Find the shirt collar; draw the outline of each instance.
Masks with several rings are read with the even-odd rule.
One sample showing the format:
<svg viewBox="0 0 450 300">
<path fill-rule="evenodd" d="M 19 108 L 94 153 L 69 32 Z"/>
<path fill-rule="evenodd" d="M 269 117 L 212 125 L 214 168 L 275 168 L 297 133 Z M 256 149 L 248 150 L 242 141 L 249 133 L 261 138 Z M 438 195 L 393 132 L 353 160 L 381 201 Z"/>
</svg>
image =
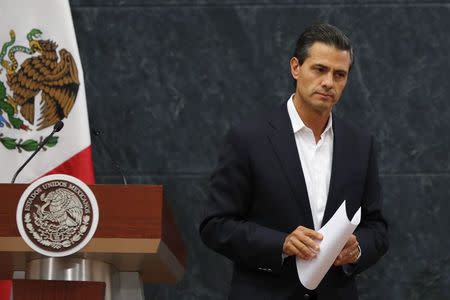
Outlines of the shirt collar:
<svg viewBox="0 0 450 300">
<path fill-rule="evenodd" d="M 295 107 L 293 102 L 293 98 L 294 94 L 292 94 L 287 103 L 287 108 L 291 123 L 293 130 L 294 134 L 295 133 L 307 127 L 302 120 L 299 115 Z M 321 136 L 322 137 L 328 132 L 333 133 L 332 124 L 332 113 L 331 113 L 326 127 Z"/>
</svg>

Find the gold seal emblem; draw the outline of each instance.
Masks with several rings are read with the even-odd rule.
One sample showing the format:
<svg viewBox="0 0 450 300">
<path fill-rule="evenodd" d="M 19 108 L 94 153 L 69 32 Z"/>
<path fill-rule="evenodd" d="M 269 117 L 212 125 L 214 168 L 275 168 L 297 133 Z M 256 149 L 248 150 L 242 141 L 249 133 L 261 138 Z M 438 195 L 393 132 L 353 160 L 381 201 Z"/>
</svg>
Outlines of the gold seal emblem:
<svg viewBox="0 0 450 300">
<path fill-rule="evenodd" d="M 81 181 L 71 176 L 65 175 L 50 175 L 37 180 L 26 189 L 21 198 L 17 210 L 17 224 L 22 237 L 33 250 L 44 255 L 58 257 L 70 255 L 81 249 L 92 238 L 98 223 L 98 209 L 95 197 L 90 189 Z"/>
</svg>

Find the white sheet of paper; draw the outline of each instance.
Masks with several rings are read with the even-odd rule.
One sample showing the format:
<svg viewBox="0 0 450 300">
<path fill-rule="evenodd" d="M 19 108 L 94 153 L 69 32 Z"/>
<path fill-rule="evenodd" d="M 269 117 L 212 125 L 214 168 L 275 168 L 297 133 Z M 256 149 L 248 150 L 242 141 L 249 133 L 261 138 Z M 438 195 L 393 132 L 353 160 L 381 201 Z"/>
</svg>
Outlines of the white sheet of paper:
<svg viewBox="0 0 450 300">
<path fill-rule="evenodd" d="M 332 265 L 338 255 L 345 245 L 348 239 L 360 223 L 361 215 L 361 208 L 356 212 L 351 221 L 348 220 L 346 209 L 346 201 L 344 201 L 332 217 L 319 231 L 323 237 L 322 241 L 319 242 L 320 250 L 314 259 L 308 260 L 296 259 L 297 272 L 301 283 L 305 287 L 313 291 L 319 284 Z"/>
</svg>

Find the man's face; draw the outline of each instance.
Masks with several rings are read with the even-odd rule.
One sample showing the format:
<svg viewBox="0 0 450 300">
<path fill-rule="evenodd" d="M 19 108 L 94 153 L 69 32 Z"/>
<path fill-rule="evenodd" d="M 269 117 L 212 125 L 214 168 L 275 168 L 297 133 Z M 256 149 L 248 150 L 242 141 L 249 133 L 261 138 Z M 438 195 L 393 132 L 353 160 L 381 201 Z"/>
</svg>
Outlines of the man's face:
<svg viewBox="0 0 450 300">
<path fill-rule="evenodd" d="M 295 100 L 300 106 L 318 113 L 330 112 L 332 108 L 338 101 L 347 82 L 348 74 L 351 63 L 350 54 L 347 50 L 340 50 L 320 42 L 315 42 L 309 49 L 309 54 L 301 66 L 296 58 L 292 58 L 290 63 L 292 76 L 297 80 Z"/>
</svg>

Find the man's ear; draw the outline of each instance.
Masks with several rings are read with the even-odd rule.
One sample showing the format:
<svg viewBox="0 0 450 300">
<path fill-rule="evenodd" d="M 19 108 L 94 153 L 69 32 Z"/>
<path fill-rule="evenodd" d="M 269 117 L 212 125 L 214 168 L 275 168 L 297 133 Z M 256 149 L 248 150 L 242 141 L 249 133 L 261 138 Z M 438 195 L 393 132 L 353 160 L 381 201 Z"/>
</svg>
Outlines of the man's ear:
<svg viewBox="0 0 450 300">
<path fill-rule="evenodd" d="M 301 66 L 297 58 L 296 57 L 292 57 L 290 61 L 290 65 L 292 77 L 296 80 L 298 80 L 299 79 L 300 69 Z"/>
</svg>

